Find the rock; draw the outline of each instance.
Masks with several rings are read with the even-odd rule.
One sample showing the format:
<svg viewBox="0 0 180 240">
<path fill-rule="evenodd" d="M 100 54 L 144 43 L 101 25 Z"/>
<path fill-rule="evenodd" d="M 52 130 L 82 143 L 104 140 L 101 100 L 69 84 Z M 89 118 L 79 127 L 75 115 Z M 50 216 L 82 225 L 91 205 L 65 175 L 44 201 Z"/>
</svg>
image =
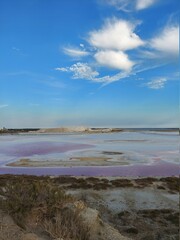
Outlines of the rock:
<svg viewBox="0 0 180 240">
<path fill-rule="evenodd" d="M 97 210 L 89 208 L 85 208 L 82 212 L 81 215 L 85 223 L 89 226 L 90 230 L 90 239 L 92 240 L 96 239 L 101 240 L 130 240 L 129 238 L 122 236 L 119 232 L 108 224 L 103 222 L 100 218 L 99 216 L 99 212 Z"/>
<path fill-rule="evenodd" d="M 18 226 L 17 225 L 10 216 L 6 214 L 1 211 L 0 212 L 0 240 L 45 240 L 42 238 L 37 236 L 36 234 L 32 233 L 26 233 L 25 230 L 22 229 Z"/>
<path fill-rule="evenodd" d="M 79 200 L 75 202 L 74 203 L 75 207 L 80 210 L 83 210 L 85 207 L 85 203 L 83 201 Z"/>
<path fill-rule="evenodd" d="M 22 229 L 15 224 L 13 220 L 10 216 L 6 214 L 1 211 L 0 212 L 0 240 L 14 240 L 21 239 L 21 237 L 23 234 L 23 233 Z"/>
</svg>

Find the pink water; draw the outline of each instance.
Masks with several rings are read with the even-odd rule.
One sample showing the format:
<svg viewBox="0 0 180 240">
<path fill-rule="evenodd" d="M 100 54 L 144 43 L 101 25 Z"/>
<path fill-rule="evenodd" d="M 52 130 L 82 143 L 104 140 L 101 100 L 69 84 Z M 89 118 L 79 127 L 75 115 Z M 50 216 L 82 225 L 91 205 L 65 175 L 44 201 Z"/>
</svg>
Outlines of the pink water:
<svg viewBox="0 0 180 240">
<path fill-rule="evenodd" d="M 64 175 L 85 176 L 111 176 L 136 177 L 141 176 L 139 177 L 156 176 L 177 176 L 180 174 L 179 167 L 174 164 L 166 163 L 159 163 L 161 164 L 151 165 L 145 165 L 123 166 L 111 166 L 105 167 L 101 166 L 95 167 L 96 166 L 82 167 L 67 167 L 53 168 L 55 167 L 49 168 L 50 167 L 44 168 L 46 167 L 40 168 L 24 168 L 26 167 L 18 168 L 14 168 L 10 167 L 6 168 L 0 168 L 0 174 L 19 174 L 36 175 L 40 176 L 41 175 Z"/>
<path fill-rule="evenodd" d="M 93 146 L 89 144 L 82 144 L 70 143 L 64 142 L 66 143 L 60 142 L 61 143 L 51 142 L 46 141 L 47 142 L 39 142 L 27 143 L 15 144 L 11 146 L 1 147 L 0 145 L 0 152 L 9 156 L 20 157 L 29 157 L 35 155 L 42 155 L 54 153 L 62 153 L 72 150 L 70 151 L 81 149 L 85 149 Z"/>
<path fill-rule="evenodd" d="M 143 176 L 168 176 L 179 175 L 179 136 L 175 134 L 157 134 L 138 132 L 122 132 L 124 133 L 79 135 L 49 135 L 45 136 L 39 135 L 26 135 L 0 136 L 0 174 L 18 174 L 41 175 L 51 175 L 100 176 L 128 176 L 132 177 Z M 52 159 L 65 161 L 73 157 L 77 157 L 80 156 L 91 157 L 89 156 L 100 157 L 106 156 L 113 158 L 112 166 L 92 166 L 70 167 L 10 167 L 6 166 L 7 163 L 19 160 L 24 157 L 34 160 L 46 160 L 51 161 Z M 113 163 L 119 155 L 106 155 L 101 153 L 106 152 L 119 152 L 124 153 L 119 156 L 123 157 L 127 163 L 126 165 L 113 166 Z"/>
</svg>

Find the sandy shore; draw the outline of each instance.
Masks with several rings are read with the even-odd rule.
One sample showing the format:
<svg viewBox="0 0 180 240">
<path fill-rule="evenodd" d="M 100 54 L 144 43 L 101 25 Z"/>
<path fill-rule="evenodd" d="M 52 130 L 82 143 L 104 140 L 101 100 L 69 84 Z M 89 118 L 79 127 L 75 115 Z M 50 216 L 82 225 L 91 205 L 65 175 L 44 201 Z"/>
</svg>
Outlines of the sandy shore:
<svg viewBox="0 0 180 240">
<path fill-rule="evenodd" d="M 27 158 L 23 158 L 11 163 L 7 164 L 7 166 L 18 167 L 59 167 L 84 166 L 104 166 L 123 165 L 129 165 L 129 163 L 126 159 L 121 152 L 104 152 L 105 156 L 96 156 L 88 157 L 84 156 L 79 157 L 77 156 L 71 157 L 67 159 L 59 160 L 39 160 Z M 113 155 L 117 157 L 113 159 Z"/>
</svg>

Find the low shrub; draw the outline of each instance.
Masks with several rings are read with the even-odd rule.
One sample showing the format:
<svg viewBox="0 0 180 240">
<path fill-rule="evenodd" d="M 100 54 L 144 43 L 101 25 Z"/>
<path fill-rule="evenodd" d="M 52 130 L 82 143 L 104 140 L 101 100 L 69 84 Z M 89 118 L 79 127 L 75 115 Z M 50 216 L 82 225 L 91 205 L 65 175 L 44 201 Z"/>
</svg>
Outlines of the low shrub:
<svg viewBox="0 0 180 240">
<path fill-rule="evenodd" d="M 49 235 L 50 239 L 58 238 L 62 238 L 65 240 L 89 240 L 89 231 L 88 227 L 84 224 L 82 219 L 80 215 L 80 210 L 74 205 L 75 199 L 71 195 L 67 195 L 64 191 L 57 186 L 53 184 L 48 179 L 44 181 L 34 181 L 30 182 L 24 178 L 21 182 L 18 181 L 8 182 L 2 187 L 0 187 L 1 193 L 1 209 L 6 212 L 13 217 L 14 221 L 22 228 L 28 228 L 28 224 L 26 220 L 34 213 L 36 214 L 35 218 L 39 220 L 34 224 L 30 224 L 33 226 L 40 227 L 44 233 Z"/>
</svg>

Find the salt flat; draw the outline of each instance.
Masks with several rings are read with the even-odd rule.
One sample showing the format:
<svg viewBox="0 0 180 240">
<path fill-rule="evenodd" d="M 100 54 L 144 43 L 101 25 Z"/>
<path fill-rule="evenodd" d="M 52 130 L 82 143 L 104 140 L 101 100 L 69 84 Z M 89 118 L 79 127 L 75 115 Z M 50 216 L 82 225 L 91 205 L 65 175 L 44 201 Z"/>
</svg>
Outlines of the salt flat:
<svg viewBox="0 0 180 240">
<path fill-rule="evenodd" d="M 116 133 L 99 133 L 93 134 L 77 133 L 73 134 L 69 133 L 65 134 L 31 134 L 9 135 L 0 135 L 0 173 L 20 173 L 42 175 L 46 174 L 49 175 L 85 175 L 96 176 L 100 175 L 117 176 L 137 176 L 160 175 L 165 176 L 178 175 L 179 153 L 178 145 L 179 137 L 177 132 L 162 132 L 140 131 L 125 131 Z"/>
</svg>

